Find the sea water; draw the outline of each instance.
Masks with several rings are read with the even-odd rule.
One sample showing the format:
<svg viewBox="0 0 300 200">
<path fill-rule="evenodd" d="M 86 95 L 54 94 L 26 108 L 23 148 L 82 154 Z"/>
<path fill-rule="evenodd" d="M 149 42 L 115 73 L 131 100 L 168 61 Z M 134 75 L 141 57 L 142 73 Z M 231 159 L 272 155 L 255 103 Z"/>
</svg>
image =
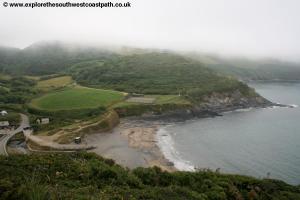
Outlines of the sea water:
<svg viewBox="0 0 300 200">
<path fill-rule="evenodd" d="M 225 113 L 221 117 L 197 119 L 175 124 L 161 128 L 158 132 L 158 142 L 164 154 L 178 169 L 192 171 L 196 168 L 200 169 L 204 169 L 208 168 L 212 170 L 220 169 L 224 173 L 230 173 L 254 176 L 260 178 L 268 177 L 282 180 L 295 185 L 300 184 L 300 108 L 296 105 L 300 105 L 300 83 L 256 83 L 251 85 L 259 94 L 272 101 L 278 103 L 292 105 L 294 108 L 283 108 L 279 107 L 269 108 L 239 110 Z"/>
</svg>

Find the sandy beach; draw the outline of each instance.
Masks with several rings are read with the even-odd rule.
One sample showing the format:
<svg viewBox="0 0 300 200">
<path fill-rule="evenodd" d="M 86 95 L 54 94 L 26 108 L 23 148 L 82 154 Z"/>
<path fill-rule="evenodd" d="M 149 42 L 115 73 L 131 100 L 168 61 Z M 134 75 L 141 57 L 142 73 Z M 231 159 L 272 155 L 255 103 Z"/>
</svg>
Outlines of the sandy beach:
<svg viewBox="0 0 300 200">
<path fill-rule="evenodd" d="M 159 129 L 160 124 L 157 122 L 142 121 L 131 119 L 122 119 L 119 125 L 110 132 L 104 133 L 99 133 L 87 135 L 83 140 L 90 145 L 97 147 L 90 151 L 98 154 L 104 157 L 113 159 L 119 164 L 129 168 L 144 167 L 159 166 L 161 169 L 169 171 L 174 171 L 176 170 L 172 163 L 165 158 L 157 144 L 156 137 L 157 130 Z"/>
</svg>

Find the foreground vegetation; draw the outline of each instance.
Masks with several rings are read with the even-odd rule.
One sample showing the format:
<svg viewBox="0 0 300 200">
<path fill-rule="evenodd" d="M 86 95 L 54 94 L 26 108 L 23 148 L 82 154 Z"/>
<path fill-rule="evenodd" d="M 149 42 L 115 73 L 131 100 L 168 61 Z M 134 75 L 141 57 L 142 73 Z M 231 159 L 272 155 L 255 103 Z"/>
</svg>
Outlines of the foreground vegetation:
<svg viewBox="0 0 300 200">
<path fill-rule="evenodd" d="M 262 199 L 295 200 L 300 198 L 300 188 L 298 187 L 289 185 L 281 181 L 267 179 L 261 180 L 245 176 L 231 175 L 225 175 L 209 171 L 187 172 L 178 172 L 170 173 L 161 171 L 159 168 L 138 168 L 134 170 L 125 169 L 117 165 L 111 160 L 107 160 L 90 153 L 78 153 L 76 154 L 54 154 L 32 155 L 16 155 L 8 157 L 0 157 L 0 199 L 117 199 L 156 199 L 154 200 L 176 199 L 180 200 L 185 199 L 193 200 L 194 199 L 208 200 L 243 199 L 247 200 Z"/>
</svg>

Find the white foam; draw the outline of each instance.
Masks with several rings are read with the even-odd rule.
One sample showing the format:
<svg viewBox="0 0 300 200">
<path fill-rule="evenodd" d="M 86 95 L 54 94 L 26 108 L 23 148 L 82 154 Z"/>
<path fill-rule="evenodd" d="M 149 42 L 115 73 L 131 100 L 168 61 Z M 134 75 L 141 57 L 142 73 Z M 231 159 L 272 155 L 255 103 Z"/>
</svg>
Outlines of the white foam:
<svg viewBox="0 0 300 200">
<path fill-rule="evenodd" d="M 174 163 L 174 167 L 182 171 L 195 171 L 195 167 L 188 161 L 185 160 L 181 158 L 180 153 L 176 150 L 173 139 L 169 132 L 163 128 L 160 128 L 157 133 L 157 137 L 158 145 L 160 148 L 165 157 L 170 161 Z"/>
<path fill-rule="evenodd" d="M 251 109 L 255 109 L 252 107 L 248 107 L 250 108 L 243 108 L 230 111 L 223 112 L 220 114 L 225 114 L 237 112 L 247 112 L 253 110 Z"/>
<path fill-rule="evenodd" d="M 263 109 L 271 109 L 280 108 L 284 108 L 286 107 L 278 106 L 269 106 L 271 107 L 267 107 Z"/>
<path fill-rule="evenodd" d="M 290 104 L 289 106 L 293 108 L 297 108 L 299 106 L 295 104 Z"/>
<path fill-rule="evenodd" d="M 285 106 L 275 106 L 277 105 L 273 106 L 267 108 L 273 108 L 271 109 L 278 108 L 296 108 L 299 106 L 295 104 L 288 104 Z M 281 103 L 277 103 L 279 105 L 283 105 Z"/>
</svg>

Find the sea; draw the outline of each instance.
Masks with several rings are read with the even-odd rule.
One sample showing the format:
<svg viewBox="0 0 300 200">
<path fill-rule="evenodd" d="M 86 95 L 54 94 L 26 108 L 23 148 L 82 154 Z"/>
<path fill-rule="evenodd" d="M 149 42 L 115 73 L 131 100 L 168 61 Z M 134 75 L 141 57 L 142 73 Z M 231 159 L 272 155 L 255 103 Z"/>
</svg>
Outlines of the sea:
<svg viewBox="0 0 300 200">
<path fill-rule="evenodd" d="M 193 171 L 199 169 L 204 169 L 217 170 L 223 173 L 247 175 L 259 178 L 269 178 L 282 180 L 290 184 L 296 185 L 300 185 L 300 107 L 300 83 L 251 83 L 250 86 L 254 88 L 259 94 L 273 102 L 289 105 L 292 107 L 250 108 L 224 113 L 220 117 L 195 119 L 179 123 L 170 124 L 159 129 L 157 136 L 159 145 L 166 158 L 173 162 L 177 169 L 187 171 Z"/>
</svg>

